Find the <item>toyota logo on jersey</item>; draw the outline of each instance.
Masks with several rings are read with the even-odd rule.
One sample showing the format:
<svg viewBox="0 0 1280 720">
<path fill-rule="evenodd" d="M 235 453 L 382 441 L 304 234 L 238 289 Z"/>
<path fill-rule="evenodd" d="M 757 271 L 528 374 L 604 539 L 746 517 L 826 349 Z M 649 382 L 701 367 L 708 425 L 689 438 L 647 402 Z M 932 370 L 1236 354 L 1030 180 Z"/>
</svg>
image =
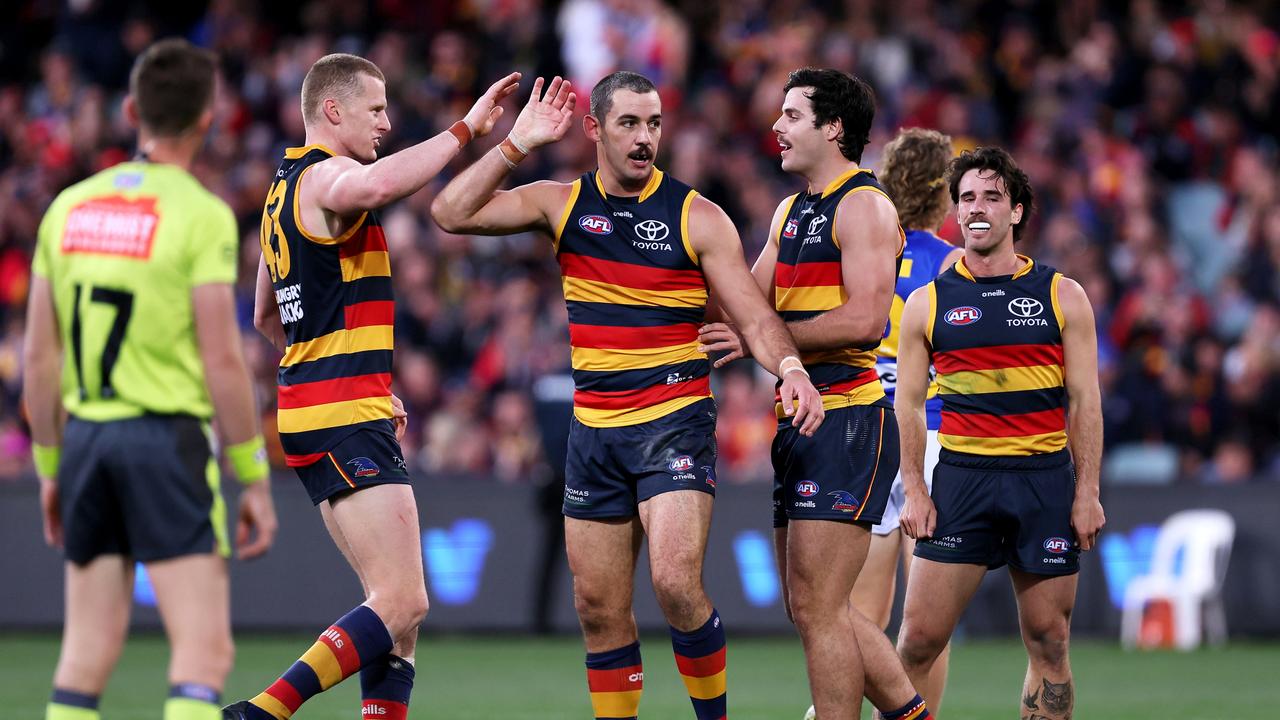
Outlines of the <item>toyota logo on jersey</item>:
<svg viewBox="0 0 1280 720">
<path fill-rule="evenodd" d="M 655 220 L 646 220 L 634 226 L 636 234 L 641 240 L 649 242 L 656 242 L 664 240 L 669 234 L 669 228 L 665 223 Z"/>
<path fill-rule="evenodd" d="M 1026 297 L 1019 297 L 1011 300 L 1008 305 L 1008 309 L 1010 313 L 1018 317 L 1025 318 L 1030 318 L 1040 315 L 1043 310 L 1043 306 L 1041 302 L 1032 298 Z"/>
</svg>

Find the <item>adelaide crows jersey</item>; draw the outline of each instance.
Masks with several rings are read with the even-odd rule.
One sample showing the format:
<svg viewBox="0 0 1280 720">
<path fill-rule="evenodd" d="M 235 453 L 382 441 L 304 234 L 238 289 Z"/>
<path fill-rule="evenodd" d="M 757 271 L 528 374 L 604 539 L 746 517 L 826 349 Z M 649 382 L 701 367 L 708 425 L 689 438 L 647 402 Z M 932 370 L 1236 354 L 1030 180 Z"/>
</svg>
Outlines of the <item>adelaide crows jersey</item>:
<svg viewBox="0 0 1280 720">
<path fill-rule="evenodd" d="M 1063 317 L 1058 300 L 1058 288 L 1062 274 L 1049 267 L 1038 265 L 1025 256 L 1018 256 L 1027 264 L 1012 276 L 974 277 L 961 260 L 929 284 L 930 314 L 926 329 L 937 374 L 938 396 L 943 402 L 939 440 L 944 449 L 973 454 L 995 456 L 1025 456 L 1060 451 L 1067 445 L 1066 424 L 1067 401 L 1062 340 Z"/>
<path fill-rule="evenodd" d="M 309 466 L 351 433 L 363 428 L 389 429 L 392 415 L 391 388 L 394 308 L 387 243 L 376 212 L 369 209 L 341 237 L 314 236 L 300 222 L 298 190 L 300 181 L 309 168 L 335 154 L 330 149 L 317 145 L 287 149 L 264 207 L 260 239 L 288 343 L 278 371 L 278 427 L 288 466 Z"/>
<path fill-rule="evenodd" d="M 841 263 L 842 251 L 833 220 L 840 203 L 850 193 L 873 192 L 887 196 L 870 170 L 857 168 L 836 178 L 820 194 L 800 193 L 787 200 L 787 210 L 778 238 L 778 258 L 775 273 L 776 310 L 786 322 L 806 320 L 843 305 L 848 297 L 843 281 Z M 814 385 L 821 392 L 825 409 L 879 403 L 888 404 L 876 371 L 876 342 L 866 346 L 804 352 L 801 357 Z M 900 243 L 898 255 L 900 259 L 905 236 L 899 227 Z M 785 417 L 780 404 L 776 408 L 780 419 Z"/>
<path fill-rule="evenodd" d="M 556 255 L 561 268 L 563 289 L 568 311 L 574 385 L 574 413 L 579 422 L 592 427 L 618 427 L 652 421 L 710 396 L 708 357 L 698 350 L 698 327 L 704 319 L 708 295 L 706 281 L 689 239 L 688 218 L 697 191 L 655 169 L 639 197 L 609 196 L 595 171 L 585 174 L 571 185 L 571 194 L 556 231 Z"/>
</svg>

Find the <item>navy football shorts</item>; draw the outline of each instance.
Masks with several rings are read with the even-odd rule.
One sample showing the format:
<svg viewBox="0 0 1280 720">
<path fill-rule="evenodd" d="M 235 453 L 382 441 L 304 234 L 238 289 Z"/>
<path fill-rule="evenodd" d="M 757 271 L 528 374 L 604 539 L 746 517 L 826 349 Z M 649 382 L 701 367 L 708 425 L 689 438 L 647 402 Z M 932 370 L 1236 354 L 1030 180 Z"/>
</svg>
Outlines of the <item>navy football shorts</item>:
<svg viewBox="0 0 1280 720">
<path fill-rule="evenodd" d="M 216 552 L 226 557 L 229 553 L 225 505 L 219 489 L 219 474 L 205 424 L 191 416 L 148 415 L 136 418 L 98 423 L 70 417 L 64 432 L 62 460 L 58 475 L 61 516 L 67 560 L 82 566 L 99 555 L 119 554 L 144 562 Z"/>
<path fill-rule="evenodd" d="M 1067 450 L 1038 455 L 992 457 L 941 450 L 931 494 L 937 513 L 937 524 L 932 538 L 917 542 L 915 556 L 940 562 L 978 564 L 993 568 L 1006 564 L 1024 572 L 1042 575 L 1069 575 L 1079 571 L 1079 548 L 1070 525 L 1075 489 L 1075 473 Z"/>
<path fill-rule="evenodd" d="M 900 462 L 898 430 L 893 410 L 879 405 L 859 405 L 827 410 L 824 420 L 813 437 L 804 437 L 791 424 L 791 418 L 780 420 L 772 448 L 772 459 L 775 476 L 773 494 L 773 524 L 775 528 L 787 526 L 789 520 L 831 520 L 875 524 L 882 519 Z"/>
<path fill-rule="evenodd" d="M 385 484 L 411 484 L 403 454 L 395 435 L 392 423 L 388 420 L 383 428 L 376 427 L 363 428 L 349 435 L 332 448 L 319 460 L 309 465 L 294 468 L 315 506 L 334 496 L 364 487 Z"/>
<path fill-rule="evenodd" d="M 659 494 L 680 490 L 695 490 L 715 495 L 716 437 L 716 407 L 713 399 L 708 398 L 649 422 L 629 426 L 597 428 L 584 425 L 575 418 L 571 422 L 567 455 L 563 515 L 580 519 L 626 518 L 636 516 L 638 504 Z"/>
</svg>

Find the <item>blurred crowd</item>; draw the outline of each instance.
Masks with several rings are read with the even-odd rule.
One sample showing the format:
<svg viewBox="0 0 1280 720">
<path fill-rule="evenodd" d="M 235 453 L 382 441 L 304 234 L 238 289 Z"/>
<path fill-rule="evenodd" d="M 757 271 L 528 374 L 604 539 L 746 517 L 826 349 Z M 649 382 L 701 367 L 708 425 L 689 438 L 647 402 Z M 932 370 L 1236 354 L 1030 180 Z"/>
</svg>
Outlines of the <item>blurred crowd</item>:
<svg viewBox="0 0 1280 720">
<path fill-rule="evenodd" d="M 1008 147 L 1033 181 L 1040 208 L 1020 249 L 1082 281 L 1097 313 L 1107 449 L 1105 480 L 1225 483 L 1280 478 L 1280 8 L 1268 2 L 901 0 L 879 1 L 527 0 L 316 0 L 301 3 L 231 0 L 190 3 L 15 0 L 0 11 L 0 447 L 0 476 L 17 476 L 29 462 L 19 403 L 23 317 L 31 251 L 41 213 L 60 188 L 133 154 L 120 106 L 131 61 L 152 40 L 176 33 L 217 51 L 224 65 L 215 128 L 195 172 L 239 217 L 243 249 L 239 297 L 245 339 L 268 429 L 273 425 L 275 352 L 253 332 L 251 317 L 261 204 L 283 148 L 303 142 L 298 88 L 310 63 L 331 50 L 364 54 L 387 76 L 394 151 L 446 129 L 490 82 L 513 69 L 532 75 L 565 74 L 584 93 L 614 68 L 641 71 L 660 85 L 665 115 L 660 165 L 723 206 L 738 225 L 749 262 L 763 244 L 775 204 L 800 186 L 780 171 L 772 132 L 788 71 L 808 63 L 854 71 L 874 85 L 880 106 L 864 165 L 876 168 L 880 149 L 901 126 L 932 127 L 950 135 L 957 150 L 993 143 Z M 433 225 L 427 208 L 442 182 L 493 143 L 484 138 L 468 148 L 444 178 L 384 212 L 398 302 L 396 388 L 411 416 L 405 451 L 420 471 L 535 482 L 553 475 L 537 422 L 540 378 L 568 371 L 566 317 L 547 237 L 480 238 L 448 235 Z M 767 480 L 773 425 L 770 377 L 742 361 L 716 374 L 722 477 L 734 481 Z M 534 153 L 511 180 L 570 179 L 594 166 L 594 148 L 575 128 L 564 142 Z M 514 104 L 494 135 L 501 138 L 514 115 Z M 942 236 L 959 239 L 950 219 Z"/>
</svg>

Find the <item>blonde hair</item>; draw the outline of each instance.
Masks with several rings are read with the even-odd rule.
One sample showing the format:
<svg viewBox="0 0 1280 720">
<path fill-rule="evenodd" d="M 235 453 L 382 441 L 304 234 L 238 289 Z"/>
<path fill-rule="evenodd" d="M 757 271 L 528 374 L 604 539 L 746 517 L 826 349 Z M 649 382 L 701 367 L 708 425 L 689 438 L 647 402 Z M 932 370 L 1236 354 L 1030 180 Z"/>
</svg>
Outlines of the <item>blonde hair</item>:
<svg viewBox="0 0 1280 720">
<path fill-rule="evenodd" d="M 883 150 L 880 180 L 897 209 L 903 228 L 933 231 L 941 225 L 951 208 L 945 174 L 953 153 L 950 137 L 937 131 L 919 128 L 908 128 L 901 131 Z"/>
<path fill-rule="evenodd" d="M 309 70 L 303 82 L 301 96 L 301 102 L 304 122 L 308 124 L 320 120 L 322 102 L 327 98 L 348 99 L 359 94 L 362 88 L 360 75 L 368 75 L 385 83 L 385 77 L 379 68 L 372 62 L 359 56 L 343 53 L 333 53 L 325 56 L 316 61 Z"/>
</svg>

